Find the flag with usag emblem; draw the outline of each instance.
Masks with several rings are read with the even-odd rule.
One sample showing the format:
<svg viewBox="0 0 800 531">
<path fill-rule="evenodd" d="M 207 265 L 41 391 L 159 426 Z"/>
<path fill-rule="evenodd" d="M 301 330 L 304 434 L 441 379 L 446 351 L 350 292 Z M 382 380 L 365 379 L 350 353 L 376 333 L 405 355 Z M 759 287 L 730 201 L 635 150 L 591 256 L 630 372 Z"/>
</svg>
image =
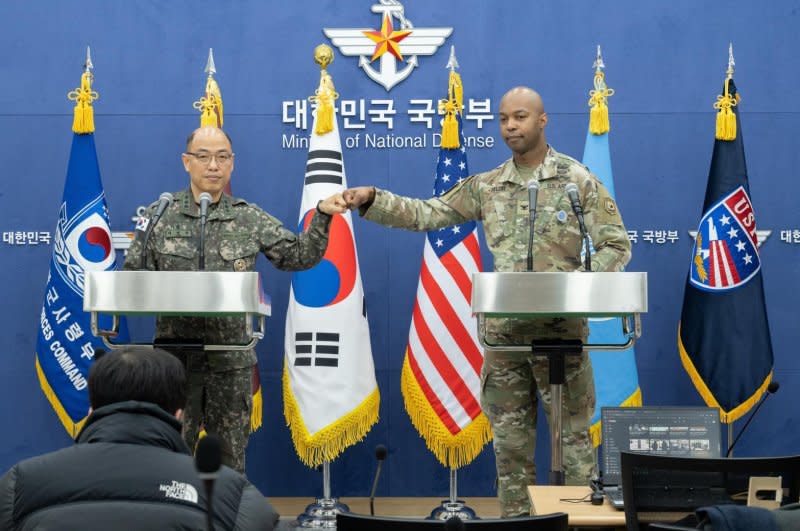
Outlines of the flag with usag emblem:
<svg viewBox="0 0 800 531">
<path fill-rule="evenodd" d="M 691 256 L 678 332 L 678 347 L 682 363 L 698 391 L 709 406 L 720 408 L 722 422 L 730 423 L 744 415 L 761 398 L 772 378 L 773 356 L 765 302 L 754 210 L 750 198 L 742 134 L 738 111 L 739 98 L 730 71 L 722 95 L 718 99 L 717 133 L 713 151 L 703 210 Z"/>
</svg>

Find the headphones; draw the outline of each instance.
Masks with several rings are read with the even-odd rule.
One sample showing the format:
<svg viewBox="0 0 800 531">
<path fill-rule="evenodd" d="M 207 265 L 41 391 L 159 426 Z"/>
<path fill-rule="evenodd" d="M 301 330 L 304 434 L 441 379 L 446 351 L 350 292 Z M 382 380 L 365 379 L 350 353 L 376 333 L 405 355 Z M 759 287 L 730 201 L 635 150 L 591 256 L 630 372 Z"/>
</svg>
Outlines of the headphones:
<svg viewBox="0 0 800 531">
<path fill-rule="evenodd" d="M 602 505 L 604 501 L 604 498 L 602 480 L 599 478 L 594 477 L 590 479 L 589 484 L 591 491 L 590 501 L 592 505 Z"/>
</svg>

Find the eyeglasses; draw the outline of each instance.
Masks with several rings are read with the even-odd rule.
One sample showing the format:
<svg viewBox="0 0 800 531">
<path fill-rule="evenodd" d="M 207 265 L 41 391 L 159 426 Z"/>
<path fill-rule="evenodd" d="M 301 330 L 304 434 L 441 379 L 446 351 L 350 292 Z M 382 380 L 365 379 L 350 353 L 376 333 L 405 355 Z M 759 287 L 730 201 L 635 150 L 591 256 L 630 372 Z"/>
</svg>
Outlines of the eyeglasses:
<svg viewBox="0 0 800 531">
<path fill-rule="evenodd" d="M 219 152 L 215 154 L 212 154 L 208 152 L 200 151 L 202 152 L 187 152 L 184 154 L 193 156 L 200 164 L 206 165 L 210 164 L 211 160 L 215 159 L 218 165 L 226 165 L 232 162 L 234 154 L 229 152 Z"/>
</svg>

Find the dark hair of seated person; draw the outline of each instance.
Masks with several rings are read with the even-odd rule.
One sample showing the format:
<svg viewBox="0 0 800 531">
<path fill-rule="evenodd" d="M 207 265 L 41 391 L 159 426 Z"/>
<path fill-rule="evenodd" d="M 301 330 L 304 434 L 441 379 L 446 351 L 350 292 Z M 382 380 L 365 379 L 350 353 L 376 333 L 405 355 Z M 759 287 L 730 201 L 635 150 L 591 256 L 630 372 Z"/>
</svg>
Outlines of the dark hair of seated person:
<svg viewBox="0 0 800 531">
<path fill-rule="evenodd" d="M 88 390 L 90 405 L 94 410 L 110 404 L 132 400 L 153 403 L 172 415 L 185 407 L 187 397 L 185 387 L 186 377 L 183 365 L 175 356 L 163 350 L 138 347 L 130 347 L 103 353 L 94 363 L 89 371 Z"/>
</svg>

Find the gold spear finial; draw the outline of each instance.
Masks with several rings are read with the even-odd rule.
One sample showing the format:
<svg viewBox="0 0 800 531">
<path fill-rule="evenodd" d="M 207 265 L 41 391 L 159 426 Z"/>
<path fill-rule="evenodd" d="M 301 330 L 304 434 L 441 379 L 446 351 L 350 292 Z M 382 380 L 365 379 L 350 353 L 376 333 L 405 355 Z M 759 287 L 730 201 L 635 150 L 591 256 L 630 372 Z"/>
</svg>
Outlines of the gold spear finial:
<svg viewBox="0 0 800 531">
<path fill-rule="evenodd" d="M 732 79 L 734 73 L 734 69 L 735 63 L 733 53 L 732 43 L 729 43 L 729 57 L 728 66 L 726 72 L 728 79 Z"/>
</svg>

